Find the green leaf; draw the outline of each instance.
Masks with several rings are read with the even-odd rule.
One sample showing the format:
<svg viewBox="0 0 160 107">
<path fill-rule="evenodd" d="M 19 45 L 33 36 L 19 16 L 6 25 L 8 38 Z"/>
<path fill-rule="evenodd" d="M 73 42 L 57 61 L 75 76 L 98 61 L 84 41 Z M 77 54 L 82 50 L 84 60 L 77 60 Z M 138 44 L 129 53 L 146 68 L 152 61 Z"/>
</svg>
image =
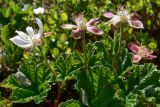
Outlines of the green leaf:
<svg viewBox="0 0 160 107">
<path fill-rule="evenodd" d="M 19 8 L 19 6 L 14 3 L 16 2 L 10 2 L 10 4 L 9 2 L 10 6 L 15 13 L 18 12 Z"/>
<path fill-rule="evenodd" d="M 121 106 L 121 105 L 117 99 L 115 98 L 114 97 L 114 92 L 115 94 L 114 90 L 112 86 L 110 87 L 109 81 L 106 79 L 108 78 L 106 72 L 109 72 L 109 69 L 106 68 L 101 65 L 96 65 L 98 66 L 94 66 L 88 71 L 86 71 L 90 73 L 88 74 L 86 74 L 84 70 L 83 72 L 83 69 L 80 70 L 78 76 L 79 83 L 79 87 L 86 91 L 86 95 L 88 95 L 88 98 L 89 106 L 94 107 L 108 107 L 119 106 L 117 105 Z"/>
<path fill-rule="evenodd" d="M 68 19 L 68 15 L 65 13 L 61 13 L 61 17 L 62 21 L 67 21 Z"/>
<path fill-rule="evenodd" d="M 16 103 L 24 103 L 28 102 L 32 100 L 37 104 L 43 101 L 44 97 L 46 97 L 48 92 L 51 88 L 49 84 L 52 80 L 52 74 L 45 65 L 39 64 L 40 65 L 36 65 L 36 63 L 32 62 L 25 62 L 25 64 L 21 64 L 19 68 L 17 73 L 16 74 L 12 74 L 5 80 L 1 83 L 1 87 L 8 88 L 12 89 L 13 90 L 11 96 L 11 100 Z"/>
<path fill-rule="evenodd" d="M 8 25 L 6 25 L 2 27 L 1 36 L 2 40 L 6 46 L 8 44 L 9 38 L 10 32 L 9 34 L 9 29 Z"/>
<path fill-rule="evenodd" d="M 4 12 L 4 17 L 9 18 L 12 14 L 12 10 L 9 6 L 7 9 L 3 10 Z"/>
<path fill-rule="evenodd" d="M 13 105 L 11 101 L 2 97 L 1 96 L 1 91 L 0 93 L 0 107 L 13 107 Z"/>
<path fill-rule="evenodd" d="M 57 107 L 85 107 L 81 105 L 79 101 L 73 100 L 69 100 L 65 102 L 63 102 Z"/>
<path fill-rule="evenodd" d="M 122 88 L 124 84 L 125 89 L 123 89 L 127 95 L 126 98 L 126 103 L 127 107 L 133 107 L 139 105 L 143 106 L 142 107 L 154 105 L 157 103 L 159 104 L 160 102 L 160 96 L 159 98 L 160 92 L 159 86 L 160 84 L 160 71 L 158 70 L 157 69 L 155 65 L 151 64 L 146 64 L 142 65 L 135 65 L 127 69 L 123 72 L 121 76 L 122 82 L 120 85 Z"/>
<path fill-rule="evenodd" d="M 138 94 L 134 94 L 132 93 L 126 97 L 126 107 L 135 107 L 138 101 L 137 102 L 138 98 Z"/>
<path fill-rule="evenodd" d="M 75 59 L 79 57 L 77 56 L 81 56 L 76 52 L 74 52 L 69 55 L 65 57 L 66 56 L 62 56 L 62 55 L 57 58 L 55 64 L 55 68 L 57 72 L 58 76 L 57 74 L 56 80 L 59 81 L 65 81 L 72 78 L 75 78 L 76 70 L 81 66 L 77 65 L 77 61 L 79 61 L 82 59 Z"/>
</svg>

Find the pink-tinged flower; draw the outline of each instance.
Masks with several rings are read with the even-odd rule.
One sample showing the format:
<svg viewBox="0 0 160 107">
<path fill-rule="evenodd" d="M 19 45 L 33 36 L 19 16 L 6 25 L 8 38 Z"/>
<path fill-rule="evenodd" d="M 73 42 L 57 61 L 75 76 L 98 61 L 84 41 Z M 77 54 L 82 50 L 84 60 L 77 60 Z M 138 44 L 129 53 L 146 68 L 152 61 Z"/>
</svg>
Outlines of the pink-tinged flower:
<svg viewBox="0 0 160 107">
<path fill-rule="evenodd" d="M 114 26 L 120 23 L 122 24 L 123 23 L 128 23 L 131 27 L 136 28 L 144 28 L 143 24 L 140 20 L 140 16 L 136 13 L 134 13 L 130 14 L 126 9 L 123 8 L 125 7 L 120 7 L 118 10 L 117 14 L 116 15 L 111 13 L 112 12 L 104 12 L 103 15 L 104 16 L 108 18 L 110 18 L 112 19 L 108 21 L 107 24 L 110 23 L 114 25 Z"/>
<path fill-rule="evenodd" d="M 82 12 L 81 14 L 75 15 L 72 16 L 72 20 L 76 23 L 76 25 L 70 24 L 65 24 L 61 26 L 62 28 L 67 29 L 72 29 L 72 35 L 74 39 L 80 39 L 81 37 L 82 32 L 87 31 L 88 31 L 94 34 L 98 35 L 102 35 L 103 33 L 103 31 L 95 27 L 96 24 L 97 26 L 98 22 L 99 24 L 100 18 L 91 19 L 88 23 L 87 21 L 84 17 L 84 15 Z"/>
<path fill-rule="evenodd" d="M 129 42 L 128 47 L 134 54 L 135 52 L 135 55 L 133 55 L 132 60 L 133 63 L 137 63 L 138 62 L 143 58 L 151 60 L 157 58 L 157 56 L 151 54 L 154 52 L 151 50 L 150 50 L 144 46 L 138 46 L 138 45 L 134 43 L 130 43 Z"/>
</svg>

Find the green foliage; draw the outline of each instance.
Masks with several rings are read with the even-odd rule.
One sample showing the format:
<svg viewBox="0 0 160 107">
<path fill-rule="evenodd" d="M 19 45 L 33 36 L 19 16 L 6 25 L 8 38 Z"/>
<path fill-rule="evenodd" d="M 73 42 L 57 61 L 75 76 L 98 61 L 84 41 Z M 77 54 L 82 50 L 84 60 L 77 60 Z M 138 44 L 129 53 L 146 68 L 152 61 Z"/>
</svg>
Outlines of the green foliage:
<svg viewBox="0 0 160 107">
<path fill-rule="evenodd" d="M 125 84 L 127 94 L 128 93 L 129 93 L 126 97 L 126 106 L 129 107 L 133 107 L 133 104 L 135 107 L 139 107 L 140 104 L 142 106 L 140 107 L 151 106 L 157 107 L 155 106 L 160 103 L 159 98 L 160 91 L 159 90 L 159 85 L 160 71 L 152 64 L 146 64 L 144 65 L 134 65 L 136 66 L 129 68 L 131 69 L 126 70 L 123 76 L 124 77 L 126 77 L 122 79 L 123 83 L 124 84 Z M 126 75 L 127 74 L 129 75 Z M 127 76 L 124 76 L 125 75 Z"/>
<path fill-rule="evenodd" d="M 49 98 L 47 97 L 51 103 L 58 102 L 56 98 L 60 98 L 59 107 L 82 107 L 86 106 L 93 107 L 156 107 L 160 106 L 160 91 L 159 84 L 160 72 L 155 65 L 143 60 L 139 63 L 135 64 L 131 63 L 132 55 L 127 49 L 127 45 L 130 41 L 134 41 L 139 44 L 147 46 L 154 51 L 160 46 L 158 45 L 160 18 L 159 8 L 160 4 L 159 0 L 112 0 L 46 0 L 40 1 L 20 0 L 20 2 L 11 0 L 0 0 L 0 25 L 2 24 L 0 31 L 1 36 L 0 43 L 0 49 L 2 48 L 3 56 L 0 50 L 0 77 L 3 82 L 1 83 L 1 87 L 8 88 L 12 90 L 10 98 L 14 103 L 26 103 L 32 100 L 37 104 L 44 101 L 44 99 L 48 94 L 49 90 L 54 95 Z M 85 60 L 82 45 L 82 41 L 73 39 L 70 31 L 64 30 L 60 27 L 63 24 L 70 23 L 74 23 L 71 17 L 73 13 L 82 13 L 83 11 L 87 20 L 94 18 L 101 18 L 101 24 L 97 26 L 105 32 L 102 36 L 97 37 L 90 33 L 85 33 L 87 44 L 86 51 L 87 57 Z M 40 53 L 37 48 L 33 49 L 30 53 L 23 53 L 23 50 L 13 44 L 9 39 L 12 37 L 17 35 L 15 32 L 16 30 L 25 31 L 26 27 L 32 25 L 31 20 L 36 17 L 41 19 L 44 25 L 44 37 L 48 36 L 42 40 L 42 43 L 40 47 L 42 52 Z M 131 13 L 135 11 L 140 15 L 144 26 L 144 30 L 136 30 L 127 26 L 123 26 L 122 32 L 118 27 L 104 24 L 107 19 L 102 16 L 104 11 L 110 11 L 115 14 L 119 5 L 125 5 L 130 12 Z M 71 85 L 80 96 L 72 100 L 64 98 L 66 94 L 62 92 L 68 90 L 67 93 L 72 93 L 70 89 L 66 89 L 65 85 L 66 81 L 73 80 L 77 81 Z M 12 106 L 11 102 L 3 96 L 8 97 L 5 92 L 0 100 L 0 105 Z M 35 15 L 32 10 L 40 6 L 45 7 L 45 13 L 43 14 Z M 53 68 L 56 73 L 55 77 L 52 76 L 52 73 L 49 68 Z M 157 59 L 154 63 L 159 65 L 160 62 Z M 159 52 L 155 51 L 155 55 L 159 56 Z M 56 86 L 51 88 L 52 82 Z M 65 86 L 59 86 L 61 82 Z M 0 90 L 3 93 L 5 89 Z M 45 33 L 50 33 L 49 36 Z M 87 67 L 85 64 L 87 61 Z M 67 101 L 62 103 L 61 101 Z"/>
<path fill-rule="evenodd" d="M 58 73 L 56 79 L 58 81 L 65 81 L 70 79 L 75 78 L 75 72 L 77 68 L 76 67 L 75 65 L 74 67 L 74 63 L 76 63 L 75 59 L 74 61 L 75 53 L 73 53 L 65 57 L 63 56 L 59 56 L 56 60 L 55 65 L 55 69 L 57 72 Z"/>
<path fill-rule="evenodd" d="M 57 107 L 85 107 L 81 105 L 81 103 L 75 100 L 69 100 L 65 102 L 63 102 Z"/>
<path fill-rule="evenodd" d="M 33 62 L 28 62 L 27 60 L 26 64 L 21 64 L 19 68 L 17 73 L 16 74 L 12 74 L 5 80 L 1 83 L 1 87 L 12 89 L 11 100 L 16 103 L 24 103 L 28 102 L 32 100 L 34 100 L 36 104 L 37 104 L 43 101 L 43 99 L 47 96 L 48 92 L 51 88 L 49 84 L 52 80 L 52 72 L 51 74 L 47 67 L 41 64 L 37 65 Z"/>
<path fill-rule="evenodd" d="M 2 43 L 3 41 L 5 45 L 8 45 L 9 37 L 9 29 L 8 25 L 6 25 L 2 28 L 1 35 Z"/>
<path fill-rule="evenodd" d="M 0 107 L 13 107 L 12 102 L 9 100 L 2 97 L 1 96 L 0 94 Z"/>
</svg>

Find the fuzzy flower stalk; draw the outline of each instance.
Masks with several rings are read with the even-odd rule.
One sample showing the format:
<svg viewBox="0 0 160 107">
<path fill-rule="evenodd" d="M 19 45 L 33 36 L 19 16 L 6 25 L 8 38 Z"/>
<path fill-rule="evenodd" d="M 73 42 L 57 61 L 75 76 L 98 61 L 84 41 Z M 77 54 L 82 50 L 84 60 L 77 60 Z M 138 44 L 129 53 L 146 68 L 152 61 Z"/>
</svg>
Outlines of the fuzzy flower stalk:
<svg viewBox="0 0 160 107">
<path fill-rule="evenodd" d="M 74 39 L 80 39 L 83 32 L 87 31 L 92 33 L 96 35 L 102 35 L 103 33 L 103 31 L 95 27 L 96 24 L 97 26 L 98 22 L 99 24 L 100 18 L 96 18 L 92 19 L 87 22 L 88 21 L 84 18 L 84 14 L 82 12 L 81 14 L 73 15 L 72 14 L 72 19 L 76 24 L 77 25 L 69 24 L 64 24 L 61 26 L 62 28 L 72 30 L 72 35 Z"/>
<path fill-rule="evenodd" d="M 135 43 L 130 43 L 129 42 L 128 47 L 135 55 L 133 55 L 132 60 L 133 63 L 137 63 L 143 58 L 147 59 L 152 60 L 158 57 L 154 55 L 153 54 L 152 56 L 153 52 L 154 51 L 150 50 L 144 46 L 139 46 Z"/>
<path fill-rule="evenodd" d="M 130 24 L 128 25 L 134 28 L 144 28 L 143 24 L 140 20 L 140 16 L 136 13 L 132 13 L 130 14 L 126 9 L 125 10 L 123 6 L 119 8 L 117 14 L 116 15 L 110 12 L 104 12 L 103 15 L 104 16 L 107 18 L 108 18 L 112 19 L 108 21 L 107 24 L 110 23 L 115 26 L 118 24 L 122 24 L 126 23 Z"/>
<path fill-rule="evenodd" d="M 25 33 L 21 31 L 17 31 L 17 30 L 15 31 L 18 35 L 12 38 L 9 39 L 16 45 L 24 49 L 29 51 L 33 49 L 32 48 L 41 44 L 41 41 L 43 33 L 43 25 L 40 19 L 38 18 L 36 18 L 34 19 L 37 24 L 39 28 L 38 33 L 35 33 L 35 32 L 32 27 L 28 26 L 26 29 L 26 32 L 28 33 Z"/>
</svg>

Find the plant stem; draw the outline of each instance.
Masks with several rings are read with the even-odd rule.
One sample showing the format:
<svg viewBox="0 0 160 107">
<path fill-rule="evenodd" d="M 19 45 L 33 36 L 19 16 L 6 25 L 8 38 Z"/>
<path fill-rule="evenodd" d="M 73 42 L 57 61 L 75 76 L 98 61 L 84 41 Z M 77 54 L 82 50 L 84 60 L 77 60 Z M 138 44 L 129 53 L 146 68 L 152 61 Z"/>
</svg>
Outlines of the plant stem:
<svg viewBox="0 0 160 107">
<path fill-rule="evenodd" d="M 118 53 L 120 56 L 121 51 L 120 53 L 121 49 L 122 41 L 122 26 L 120 26 L 120 31 L 119 40 L 119 44 Z"/>
<path fill-rule="evenodd" d="M 60 102 L 61 95 L 63 88 L 65 85 L 65 81 L 63 81 L 59 88 L 58 93 L 58 95 L 56 99 L 55 106 L 55 107 L 59 107 L 58 106 Z"/>
<path fill-rule="evenodd" d="M 49 104 L 49 107 L 54 107 L 52 103 L 47 100 L 47 98 L 46 98 L 43 100 Z"/>
<path fill-rule="evenodd" d="M 85 32 L 82 33 L 82 37 L 83 51 L 84 59 L 85 69 L 88 70 L 88 64 L 87 51 L 87 47 L 86 43 Z"/>
<path fill-rule="evenodd" d="M 47 58 L 46 57 L 43 53 L 41 48 L 39 46 L 38 48 L 41 54 L 44 59 L 45 62 L 51 70 L 53 74 L 53 76 L 56 76 L 56 72 L 55 71 L 50 65 L 48 62 Z"/>
</svg>

